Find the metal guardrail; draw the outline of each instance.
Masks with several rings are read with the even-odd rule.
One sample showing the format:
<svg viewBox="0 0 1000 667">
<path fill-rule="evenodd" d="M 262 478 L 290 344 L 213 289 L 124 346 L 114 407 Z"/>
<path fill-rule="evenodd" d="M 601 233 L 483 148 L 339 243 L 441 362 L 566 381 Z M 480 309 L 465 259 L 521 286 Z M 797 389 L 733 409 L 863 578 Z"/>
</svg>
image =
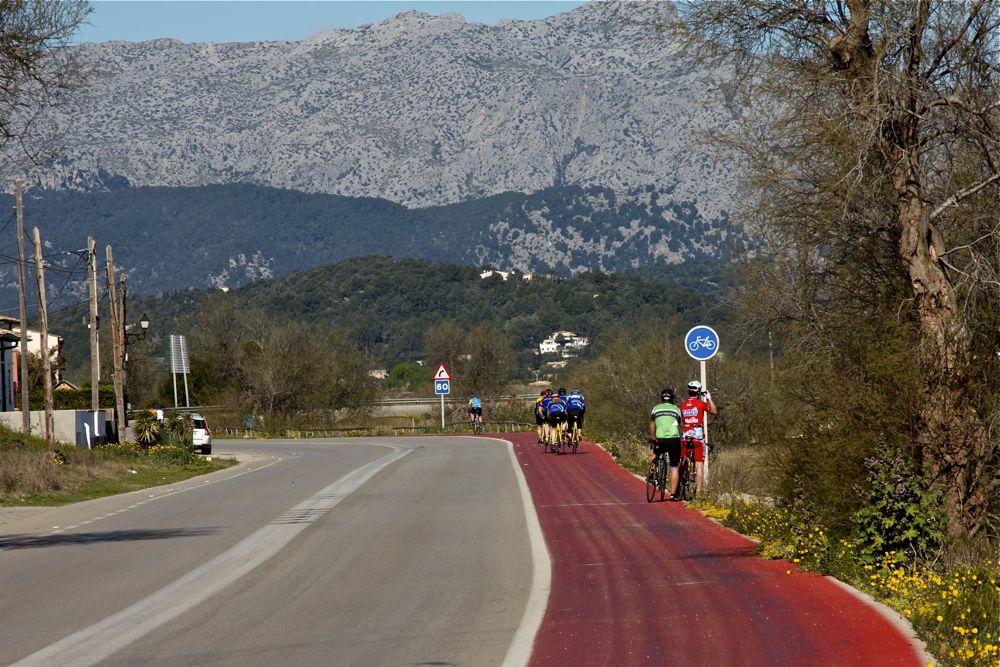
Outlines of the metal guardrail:
<svg viewBox="0 0 1000 667">
<path fill-rule="evenodd" d="M 373 405 L 378 406 L 440 403 L 441 398 L 440 394 L 426 397 L 388 398 L 371 401 L 360 402 L 356 405 L 363 406 Z M 512 400 L 526 401 L 539 397 L 535 394 L 514 394 L 494 398 L 480 397 L 484 403 L 491 404 L 503 403 Z M 466 396 L 446 395 L 444 401 L 446 404 L 463 403 L 467 403 L 470 397 Z"/>
<path fill-rule="evenodd" d="M 264 429 L 234 428 L 223 428 L 217 427 L 213 429 L 217 437 L 224 439 L 292 439 L 377 436 L 394 436 L 418 434 L 457 433 L 472 433 L 471 421 L 446 423 L 444 430 L 437 426 L 415 427 L 392 427 L 388 426 L 331 428 L 325 429 L 281 429 L 273 431 Z M 527 431 L 535 429 L 535 424 L 515 421 L 483 421 L 484 432 L 497 433 Z"/>
</svg>

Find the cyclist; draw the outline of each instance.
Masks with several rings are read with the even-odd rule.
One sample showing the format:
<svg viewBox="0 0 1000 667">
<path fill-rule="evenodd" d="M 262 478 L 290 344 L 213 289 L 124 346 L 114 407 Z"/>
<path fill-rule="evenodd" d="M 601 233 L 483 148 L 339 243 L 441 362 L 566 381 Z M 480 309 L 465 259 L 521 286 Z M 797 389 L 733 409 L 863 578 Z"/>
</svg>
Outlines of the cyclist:
<svg viewBox="0 0 1000 667">
<path fill-rule="evenodd" d="M 567 418 L 566 412 L 565 389 L 560 389 L 560 394 L 552 396 L 547 408 L 548 420 L 548 428 L 550 436 L 549 444 L 553 445 L 557 444 L 558 432 L 558 425 L 564 423 Z"/>
<path fill-rule="evenodd" d="M 683 419 L 682 450 L 682 456 L 686 456 L 688 452 L 688 437 L 692 438 L 694 454 L 696 477 L 696 484 L 695 495 L 699 495 L 701 490 L 706 446 L 704 434 L 705 414 L 717 414 L 717 409 L 711 395 L 698 380 L 692 380 L 688 385 L 688 398 L 680 406 Z"/>
<path fill-rule="evenodd" d="M 671 500 L 679 500 L 676 496 L 679 477 L 678 469 L 681 447 L 680 429 L 682 422 L 682 415 L 679 407 L 675 405 L 675 394 L 673 388 L 666 388 L 661 391 L 661 403 L 654 406 L 651 412 L 649 422 L 649 438 L 651 446 L 650 461 L 666 453 L 669 459 L 670 473 L 670 490 Z"/>
<path fill-rule="evenodd" d="M 482 413 L 483 415 L 482 401 L 474 391 L 468 403 L 468 410 L 470 417 L 470 421 L 481 426 L 482 422 Z"/>
<path fill-rule="evenodd" d="M 540 444 L 551 442 L 551 436 L 548 417 L 548 407 L 551 402 L 553 393 L 550 387 L 544 391 L 536 403 L 536 422 L 541 419 L 541 437 Z"/>
<path fill-rule="evenodd" d="M 544 427 L 546 423 L 547 411 L 543 408 L 542 403 L 546 396 L 546 390 L 542 390 L 539 395 L 534 404 L 533 411 L 536 423 L 536 431 L 539 445 L 544 444 L 543 436 L 544 434 Z"/>
<path fill-rule="evenodd" d="M 585 399 L 578 389 L 574 388 L 566 398 L 567 410 L 567 426 L 571 431 L 575 427 L 582 433 L 583 419 L 585 411 Z"/>
</svg>

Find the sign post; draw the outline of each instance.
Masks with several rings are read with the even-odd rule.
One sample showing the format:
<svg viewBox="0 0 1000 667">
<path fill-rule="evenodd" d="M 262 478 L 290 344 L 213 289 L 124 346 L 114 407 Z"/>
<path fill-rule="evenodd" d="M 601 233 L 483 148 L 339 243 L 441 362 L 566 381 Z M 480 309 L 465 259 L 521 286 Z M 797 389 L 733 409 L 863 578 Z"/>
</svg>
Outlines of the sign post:
<svg viewBox="0 0 1000 667">
<path fill-rule="evenodd" d="M 700 380 L 704 391 L 707 389 L 706 361 L 714 356 L 718 351 L 720 344 L 719 336 L 713 328 L 703 325 L 698 325 L 689 330 L 685 337 L 685 349 L 689 356 L 700 362 Z M 707 443 L 708 439 L 708 417 L 707 412 L 704 417 L 703 433 L 705 445 L 703 470 L 704 478 L 701 483 L 706 484 L 708 480 L 708 472 L 709 468 Z"/>
<path fill-rule="evenodd" d="M 440 363 L 433 377 L 435 394 L 441 396 L 441 428 L 445 429 L 445 415 L 444 396 L 450 394 L 450 385 L 451 377 L 443 363 Z"/>
</svg>

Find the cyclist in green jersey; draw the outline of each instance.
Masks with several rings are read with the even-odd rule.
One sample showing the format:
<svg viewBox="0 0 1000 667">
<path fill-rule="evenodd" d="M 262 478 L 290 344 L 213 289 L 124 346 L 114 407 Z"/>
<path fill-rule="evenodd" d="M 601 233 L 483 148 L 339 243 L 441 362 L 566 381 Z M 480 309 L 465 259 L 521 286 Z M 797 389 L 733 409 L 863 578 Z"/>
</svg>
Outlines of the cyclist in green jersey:
<svg viewBox="0 0 1000 667">
<path fill-rule="evenodd" d="M 680 408 L 675 403 L 675 394 L 672 388 L 664 388 L 661 393 L 661 403 L 654 406 L 651 412 L 649 422 L 649 439 L 651 446 L 650 460 L 665 453 L 669 456 L 670 478 L 670 488 L 671 500 L 677 500 L 676 495 L 679 478 L 678 469 L 681 450 L 681 434 L 682 414 Z"/>
</svg>

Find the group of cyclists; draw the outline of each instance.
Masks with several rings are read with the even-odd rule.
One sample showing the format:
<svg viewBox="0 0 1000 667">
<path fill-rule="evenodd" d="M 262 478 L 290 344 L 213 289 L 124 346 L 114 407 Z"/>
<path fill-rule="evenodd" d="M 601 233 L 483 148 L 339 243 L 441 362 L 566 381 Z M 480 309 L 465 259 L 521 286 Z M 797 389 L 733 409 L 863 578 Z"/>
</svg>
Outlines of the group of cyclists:
<svg viewBox="0 0 1000 667">
<path fill-rule="evenodd" d="M 717 413 L 717 407 L 711 395 L 697 379 L 687 384 L 687 398 L 679 404 L 673 388 L 664 388 L 661 392 L 661 402 L 652 408 L 649 420 L 650 461 L 665 455 L 669 460 L 671 500 L 678 500 L 677 489 L 679 480 L 678 469 L 681 457 L 692 456 L 695 462 L 695 494 L 699 495 L 701 491 L 706 444 L 705 431 L 705 415 Z M 550 388 L 541 391 L 533 407 L 539 446 L 555 444 L 561 424 L 571 432 L 581 432 L 586 408 L 585 398 L 577 388 L 568 393 L 561 387 L 555 392 Z M 467 404 L 472 424 L 482 424 L 482 400 L 474 393 Z"/>
<path fill-rule="evenodd" d="M 568 395 L 565 388 L 559 388 L 556 393 L 551 389 L 542 390 L 535 403 L 534 412 L 538 444 L 542 446 L 555 444 L 560 426 L 564 424 L 566 429 L 570 432 L 582 432 L 584 416 L 586 409 L 585 398 L 579 390 L 574 388 Z"/>
</svg>

